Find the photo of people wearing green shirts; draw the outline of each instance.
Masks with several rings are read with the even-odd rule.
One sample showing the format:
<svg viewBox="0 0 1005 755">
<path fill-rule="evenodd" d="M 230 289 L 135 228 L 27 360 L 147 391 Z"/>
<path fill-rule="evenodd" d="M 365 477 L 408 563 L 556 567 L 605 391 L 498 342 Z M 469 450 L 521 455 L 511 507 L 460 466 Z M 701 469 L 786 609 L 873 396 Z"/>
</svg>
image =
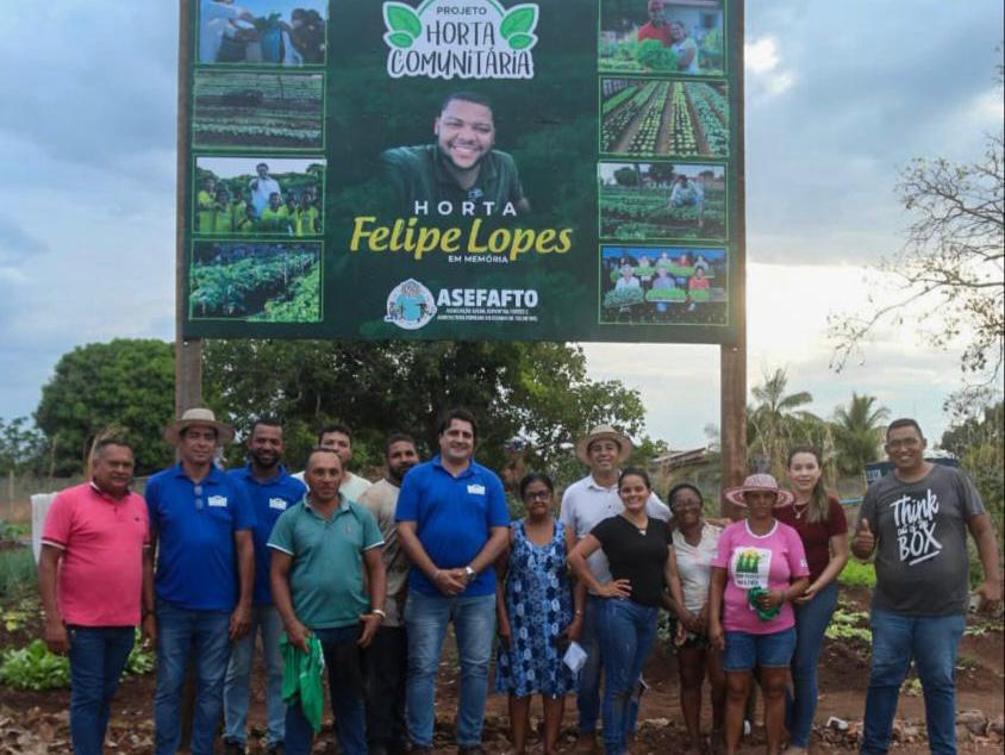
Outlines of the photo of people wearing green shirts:
<svg viewBox="0 0 1005 755">
<path fill-rule="evenodd" d="M 516 213 L 529 212 L 530 204 L 524 193 L 514 160 L 508 153 L 495 149 L 496 133 L 494 114 L 490 101 L 481 94 L 473 92 L 454 92 L 446 97 L 434 122 L 432 144 L 391 148 L 382 154 L 381 159 L 395 196 L 395 209 L 403 215 L 445 214 L 461 216 L 465 202 L 474 204 L 473 213 L 477 215 L 504 214 L 508 203 Z M 439 208 L 441 202 L 450 202 L 451 208 L 446 214 Z"/>
</svg>

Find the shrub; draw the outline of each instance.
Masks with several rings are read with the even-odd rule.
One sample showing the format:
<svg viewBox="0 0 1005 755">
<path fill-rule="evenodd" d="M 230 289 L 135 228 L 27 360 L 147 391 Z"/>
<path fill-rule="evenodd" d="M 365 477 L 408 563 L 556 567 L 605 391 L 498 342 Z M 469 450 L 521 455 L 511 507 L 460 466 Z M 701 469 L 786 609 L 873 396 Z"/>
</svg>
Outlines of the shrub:
<svg viewBox="0 0 1005 755">
<path fill-rule="evenodd" d="M 872 563 L 863 563 L 852 557 L 848 561 L 838 577 L 838 583 L 846 587 L 857 588 L 874 588 L 876 583 L 875 569 Z"/>
</svg>

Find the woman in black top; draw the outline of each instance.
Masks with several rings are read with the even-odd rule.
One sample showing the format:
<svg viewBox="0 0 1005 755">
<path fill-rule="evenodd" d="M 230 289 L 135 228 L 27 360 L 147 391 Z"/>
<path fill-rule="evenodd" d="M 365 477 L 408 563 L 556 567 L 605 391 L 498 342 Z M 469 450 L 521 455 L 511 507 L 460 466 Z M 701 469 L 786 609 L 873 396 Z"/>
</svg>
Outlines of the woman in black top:
<svg viewBox="0 0 1005 755">
<path fill-rule="evenodd" d="M 619 481 L 619 492 L 624 508 L 621 514 L 602 521 L 578 543 L 568 557 L 568 564 L 591 592 L 605 599 L 598 626 L 602 662 L 606 675 L 602 714 L 605 752 L 609 755 L 620 755 L 626 751 L 628 712 L 632 692 L 654 641 L 659 607 L 667 604 L 666 588 L 669 557 L 670 528 L 666 522 L 648 517 L 645 505 L 651 494 L 651 482 L 645 470 L 629 468 L 622 472 Z M 590 572 L 585 559 L 601 547 L 608 558 L 612 579 L 602 585 Z"/>
</svg>

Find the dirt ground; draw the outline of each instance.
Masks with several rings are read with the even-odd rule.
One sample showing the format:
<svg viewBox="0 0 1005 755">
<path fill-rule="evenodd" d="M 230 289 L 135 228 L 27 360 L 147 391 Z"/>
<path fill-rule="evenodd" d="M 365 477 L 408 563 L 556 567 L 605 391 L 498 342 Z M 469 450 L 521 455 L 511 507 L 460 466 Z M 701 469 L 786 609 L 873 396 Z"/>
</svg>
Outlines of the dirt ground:
<svg viewBox="0 0 1005 755">
<path fill-rule="evenodd" d="M 980 717 L 972 714 L 970 728 L 958 726 L 961 753 L 1002 753 L 1001 727 L 1005 710 L 1005 643 L 1000 622 L 963 638 L 958 669 L 958 711 L 981 711 Z M 814 752 L 856 751 L 868 677 L 868 648 L 862 641 L 826 641 L 820 665 L 820 694 L 812 748 Z M 68 718 L 69 691 L 62 690 L 39 693 L 19 691 L 0 685 L 0 754 L 70 753 Z M 639 735 L 631 750 L 636 755 L 684 752 L 685 734 L 679 707 L 676 661 L 672 653 L 657 649 L 644 671 L 651 690 L 642 698 Z M 154 674 L 124 679 L 114 704 L 106 752 L 133 755 L 152 752 Z M 901 696 L 895 732 L 895 752 L 912 755 L 928 752 L 924 737 L 924 705 L 916 684 L 907 684 Z M 456 710 L 457 678 L 447 648 L 438 686 L 436 752 L 455 753 L 452 737 L 453 715 Z M 507 703 L 504 695 L 489 696 L 484 737 L 487 752 L 502 753 L 509 751 Z M 250 717 L 252 729 L 251 752 L 264 752 L 264 692 L 261 666 L 256 666 Z M 25 625 L 11 628 L 0 622 L 0 650 L 23 646 L 39 635 L 40 617 L 34 615 Z M 572 752 L 575 739 L 575 697 L 569 696 L 566 704 L 561 751 Z M 335 752 L 329 715 L 314 752 Z M 763 752 L 763 729 L 756 725 L 742 752 Z M 846 593 L 844 597 L 852 609 L 865 610 L 868 598 L 866 592 Z M 844 732 L 825 724 L 832 716 L 848 723 Z M 540 721 L 540 701 L 534 701 L 531 716 Z M 539 741 L 532 739 L 532 751 L 540 752 Z M 4 612 L 19 606 L 8 604 L 0 607 Z"/>
</svg>

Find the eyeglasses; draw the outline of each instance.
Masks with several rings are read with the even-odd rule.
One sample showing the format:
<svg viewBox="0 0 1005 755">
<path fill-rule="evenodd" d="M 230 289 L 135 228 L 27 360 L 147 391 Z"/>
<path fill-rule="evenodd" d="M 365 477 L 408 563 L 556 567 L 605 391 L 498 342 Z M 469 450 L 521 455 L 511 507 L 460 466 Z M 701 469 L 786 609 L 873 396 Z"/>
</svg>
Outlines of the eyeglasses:
<svg viewBox="0 0 1005 755">
<path fill-rule="evenodd" d="M 195 496 L 195 507 L 197 511 L 203 510 L 204 506 L 204 501 L 202 497 L 203 493 L 203 488 L 200 483 L 193 487 L 193 492 Z"/>
<path fill-rule="evenodd" d="M 545 490 L 543 491 L 539 491 L 529 492 L 525 494 L 525 499 L 529 501 L 538 500 L 546 500 L 550 499 L 552 495 L 550 491 Z"/>
</svg>

